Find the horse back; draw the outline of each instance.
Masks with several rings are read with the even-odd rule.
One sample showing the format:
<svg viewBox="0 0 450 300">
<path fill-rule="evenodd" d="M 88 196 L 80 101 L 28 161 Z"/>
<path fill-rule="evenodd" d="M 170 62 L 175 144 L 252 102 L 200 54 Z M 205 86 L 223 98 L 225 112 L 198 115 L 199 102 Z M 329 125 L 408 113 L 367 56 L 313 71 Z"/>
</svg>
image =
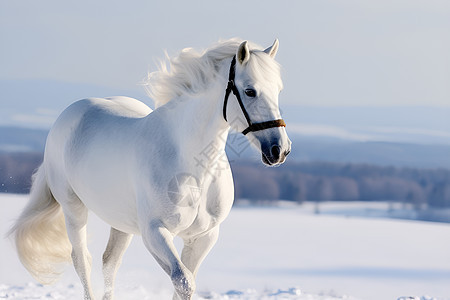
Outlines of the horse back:
<svg viewBox="0 0 450 300">
<path fill-rule="evenodd" d="M 55 151 L 54 155 L 64 158 L 71 155 L 78 155 L 82 152 L 88 151 L 91 147 L 97 147 L 108 146 L 103 142 L 116 143 L 120 143 L 120 137 L 129 137 L 129 131 L 133 131 L 138 122 L 153 111 L 143 103 L 135 99 L 126 97 L 112 97 L 110 98 L 89 98 L 77 101 L 72 104 L 62 112 L 51 129 L 47 138 L 46 153 Z"/>
</svg>

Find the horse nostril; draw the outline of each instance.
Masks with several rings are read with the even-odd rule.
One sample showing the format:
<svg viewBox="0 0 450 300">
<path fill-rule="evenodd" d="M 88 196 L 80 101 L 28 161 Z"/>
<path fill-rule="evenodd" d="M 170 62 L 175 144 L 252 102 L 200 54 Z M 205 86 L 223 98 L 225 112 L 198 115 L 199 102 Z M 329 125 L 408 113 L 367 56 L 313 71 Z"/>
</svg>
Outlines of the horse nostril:
<svg viewBox="0 0 450 300">
<path fill-rule="evenodd" d="M 291 150 L 286 150 L 284 154 L 286 155 L 284 156 L 288 156 L 290 154 Z"/>
<path fill-rule="evenodd" d="M 277 145 L 273 145 L 275 146 L 272 146 L 271 150 L 271 154 L 274 159 L 278 160 L 281 152 L 281 147 Z"/>
</svg>

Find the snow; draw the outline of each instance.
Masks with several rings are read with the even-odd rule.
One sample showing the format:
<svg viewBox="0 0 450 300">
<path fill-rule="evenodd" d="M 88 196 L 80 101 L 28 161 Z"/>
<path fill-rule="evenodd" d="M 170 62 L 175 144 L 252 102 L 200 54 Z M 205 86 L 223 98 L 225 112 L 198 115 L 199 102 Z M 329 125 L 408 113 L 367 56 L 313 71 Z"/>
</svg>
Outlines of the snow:
<svg viewBox="0 0 450 300">
<path fill-rule="evenodd" d="M 351 217 L 347 214 L 335 215 L 329 214 L 333 209 L 324 209 L 327 214 L 315 215 L 311 206 L 260 207 L 235 207 L 222 227 L 218 243 L 203 263 L 197 279 L 197 299 L 239 299 L 378 300 L 390 299 L 413 300 L 450 300 L 450 224 L 356 217 Z M 68 266 L 63 278 L 56 285 L 43 286 L 35 282 L 21 265 L 8 239 L 0 239 L 0 299 L 80 299 L 82 289 L 72 266 Z M 171 299 L 172 289 L 170 281 L 145 248 L 140 237 L 135 237 L 125 256 L 117 277 L 116 299 Z M 102 291 L 101 258 L 110 229 L 100 220 L 91 214 L 89 228 L 89 246 L 94 260 L 92 279 L 95 291 L 100 299 Z M 26 201 L 27 195 L 0 194 L 0 231 L 3 236 Z"/>
</svg>

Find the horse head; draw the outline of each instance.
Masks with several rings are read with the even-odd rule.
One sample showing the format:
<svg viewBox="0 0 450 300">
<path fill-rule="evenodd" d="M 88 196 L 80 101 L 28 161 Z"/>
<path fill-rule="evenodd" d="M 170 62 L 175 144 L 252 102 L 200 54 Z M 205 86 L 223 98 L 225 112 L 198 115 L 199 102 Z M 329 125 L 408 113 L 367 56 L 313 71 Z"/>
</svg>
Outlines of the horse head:
<svg viewBox="0 0 450 300">
<path fill-rule="evenodd" d="M 285 129 L 286 123 L 281 119 L 278 96 L 283 87 L 280 74 L 280 66 L 274 59 L 278 49 L 279 43 L 276 39 L 272 46 L 264 50 L 254 50 L 249 48 L 247 41 L 241 43 L 233 60 L 230 67 L 229 80 L 224 102 L 223 115 L 233 129 L 241 132 L 245 135 L 252 145 L 260 149 L 263 163 L 270 166 L 277 166 L 284 162 L 291 149 L 291 142 L 288 137 Z M 232 91 L 237 101 L 227 101 Z"/>
</svg>

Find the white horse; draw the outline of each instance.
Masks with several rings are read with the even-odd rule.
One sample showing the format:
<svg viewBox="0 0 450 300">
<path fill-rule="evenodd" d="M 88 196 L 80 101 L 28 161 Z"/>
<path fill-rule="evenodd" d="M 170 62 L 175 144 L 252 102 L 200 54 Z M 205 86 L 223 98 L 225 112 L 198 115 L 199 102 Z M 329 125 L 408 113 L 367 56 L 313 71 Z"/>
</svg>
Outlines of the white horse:
<svg viewBox="0 0 450 300">
<path fill-rule="evenodd" d="M 265 50 L 248 43 L 232 39 L 215 45 L 201 53 L 185 48 L 176 58 L 171 58 L 156 72 L 149 74 L 147 87 L 157 106 L 154 111 L 137 100 L 124 97 L 83 99 L 74 103 L 62 112 L 48 135 L 43 162 L 34 176 L 29 202 L 10 232 L 14 235 L 18 254 L 23 264 L 34 277 L 44 283 L 49 283 L 61 273 L 60 264 L 71 259 L 84 289 L 84 299 L 94 299 L 90 281 L 91 257 L 87 249 L 86 230 L 88 211 L 92 211 L 111 226 L 110 238 L 103 256 L 103 267 L 105 290 L 103 299 L 112 299 L 115 275 L 133 235 L 140 234 L 147 249 L 170 277 L 175 289 L 174 299 L 191 299 L 195 289 L 195 277 L 200 264 L 218 239 L 219 225 L 227 216 L 233 203 L 234 189 L 231 171 L 224 150 L 230 128 L 244 133 L 252 143 L 261 150 L 262 160 L 266 165 L 275 166 L 284 162 L 291 145 L 278 109 L 278 96 L 282 86 L 279 66 L 274 59 L 278 46 L 278 41 Z M 180 257 L 173 243 L 174 236 L 183 238 L 184 246 Z"/>
</svg>

